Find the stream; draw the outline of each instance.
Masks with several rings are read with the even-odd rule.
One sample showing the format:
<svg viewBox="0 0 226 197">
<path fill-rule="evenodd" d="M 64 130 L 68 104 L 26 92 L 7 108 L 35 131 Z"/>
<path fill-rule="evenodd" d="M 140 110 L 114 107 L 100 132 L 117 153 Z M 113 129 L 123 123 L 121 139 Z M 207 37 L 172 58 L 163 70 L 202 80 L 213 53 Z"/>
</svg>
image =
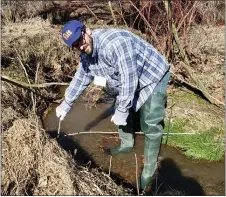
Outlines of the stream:
<svg viewBox="0 0 226 197">
<path fill-rule="evenodd" d="M 141 172 L 143 160 L 144 140 L 144 135 L 136 135 L 134 149 L 131 153 L 121 154 L 112 156 L 104 154 L 104 147 L 113 147 L 120 144 L 120 141 L 116 134 L 112 134 L 84 133 L 69 136 L 68 134 L 74 134 L 80 132 L 109 132 L 116 131 L 116 127 L 110 120 L 113 112 L 110 104 L 102 103 L 91 109 L 86 108 L 86 104 L 80 97 L 75 103 L 65 119 L 61 122 L 60 129 L 60 137 L 58 140 L 59 144 L 67 151 L 74 155 L 75 160 L 82 165 L 99 168 L 107 173 L 110 171 L 110 176 L 119 184 L 131 185 L 136 178 L 136 169 L 135 152 L 137 157 L 139 173 Z M 225 196 L 225 161 L 217 162 L 211 162 L 199 160 L 193 160 L 186 157 L 181 150 L 164 145 L 162 145 L 159 158 L 157 178 L 151 185 L 151 189 L 149 193 L 147 191 L 146 195 L 221 195 Z M 55 114 L 55 108 L 59 105 L 53 104 L 47 109 L 43 117 L 43 121 L 45 129 L 52 137 L 56 137 L 58 129 L 59 121 Z"/>
</svg>

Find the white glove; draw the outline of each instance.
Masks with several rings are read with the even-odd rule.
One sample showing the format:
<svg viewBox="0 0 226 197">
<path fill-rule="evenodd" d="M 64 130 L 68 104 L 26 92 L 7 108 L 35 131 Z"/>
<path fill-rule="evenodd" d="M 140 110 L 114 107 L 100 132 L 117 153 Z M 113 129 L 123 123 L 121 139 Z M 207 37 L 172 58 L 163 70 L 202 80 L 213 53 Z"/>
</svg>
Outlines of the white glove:
<svg viewBox="0 0 226 197">
<path fill-rule="evenodd" d="M 67 112 L 60 107 L 62 106 L 58 106 L 56 109 L 56 115 L 59 119 L 60 118 L 61 121 L 64 120 L 65 116 L 66 116 Z"/>
<path fill-rule="evenodd" d="M 124 112 L 118 111 L 116 108 L 115 113 L 112 117 L 111 120 L 111 122 L 115 122 L 113 123 L 118 126 L 122 125 L 123 126 L 127 125 L 127 122 L 126 121 L 129 114 L 128 112 Z"/>
</svg>

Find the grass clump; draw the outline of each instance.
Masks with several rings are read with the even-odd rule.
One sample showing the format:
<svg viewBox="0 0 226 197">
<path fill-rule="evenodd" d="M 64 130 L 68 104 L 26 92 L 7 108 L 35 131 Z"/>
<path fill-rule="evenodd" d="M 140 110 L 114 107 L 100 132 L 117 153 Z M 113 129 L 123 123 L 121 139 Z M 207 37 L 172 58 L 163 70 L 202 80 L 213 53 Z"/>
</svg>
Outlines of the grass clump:
<svg viewBox="0 0 226 197">
<path fill-rule="evenodd" d="M 218 128 L 211 128 L 210 130 L 200 133 L 192 135 L 175 135 L 169 136 L 168 140 L 168 144 L 169 146 L 178 147 L 182 149 L 185 155 L 191 158 L 196 159 L 202 159 L 210 161 L 219 161 L 223 159 L 224 153 L 224 147 L 223 130 L 222 130 Z M 163 138 L 163 144 L 166 139 L 166 137 Z M 178 130 L 175 130 L 175 133 L 179 133 Z M 177 124 L 176 127 L 177 128 L 179 124 Z M 180 126 L 183 124 L 182 122 Z M 183 130 L 179 130 L 181 131 L 183 132 Z"/>
</svg>

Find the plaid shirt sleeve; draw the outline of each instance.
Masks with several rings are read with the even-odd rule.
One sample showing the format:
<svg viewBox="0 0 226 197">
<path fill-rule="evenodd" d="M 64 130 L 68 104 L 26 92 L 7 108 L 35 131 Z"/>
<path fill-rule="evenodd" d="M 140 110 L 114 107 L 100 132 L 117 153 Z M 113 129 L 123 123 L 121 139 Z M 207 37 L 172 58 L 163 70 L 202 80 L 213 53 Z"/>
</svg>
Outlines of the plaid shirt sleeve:
<svg viewBox="0 0 226 197">
<path fill-rule="evenodd" d="M 119 78 L 121 86 L 118 97 L 117 98 L 118 105 L 117 110 L 121 112 L 128 112 L 129 108 L 131 108 L 133 104 L 134 95 L 138 84 L 138 77 L 136 71 L 136 55 L 134 50 L 133 49 L 133 45 L 132 40 L 126 38 L 122 38 L 116 41 L 113 45 L 113 52 L 111 53 L 116 61 L 115 60 L 116 65 L 114 66 L 118 67 L 119 71 Z"/>
<path fill-rule="evenodd" d="M 61 107 L 64 111 L 68 112 L 71 108 L 73 103 L 82 93 L 88 86 L 91 82 L 93 80 L 93 76 L 90 75 L 85 67 L 85 61 L 81 61 L 79 67 L 74 76 L 68 88 L 66 89 L 65 94 L 65 100 L 62 102 Z"/>
</svg>

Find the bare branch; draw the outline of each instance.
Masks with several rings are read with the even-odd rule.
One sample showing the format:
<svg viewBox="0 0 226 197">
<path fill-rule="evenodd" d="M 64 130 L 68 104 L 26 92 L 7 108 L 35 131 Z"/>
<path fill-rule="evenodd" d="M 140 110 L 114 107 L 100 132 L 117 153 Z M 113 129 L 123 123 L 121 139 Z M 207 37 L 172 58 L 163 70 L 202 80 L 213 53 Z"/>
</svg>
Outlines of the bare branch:
<svg viewBox="0 0 226 197">
<path fill-rule="evenodd" d="M 136 179 L 137 193 L 139 197 L 139 189 L 138 176 L 138 166 L 136 153 L 135 154 L 136 169 Z"/>
<path fill-rule="evenodd" d="M 138 11 L 140 15 L 143 19 L 145 23 L 146 23 L 149 28 L 154 39 L 158 45 L 159 47 L 160 52 L 163 53 L 165 52 L 162 50 L 162 49 L 158 39 L 156 35 L 151 26 L 145 17 L 141 12 L 134 4 L 132 1 L 129 1 L 132 6 Z"/>
<path fill-rule="evenodd" d="M 95 131 L 89 131 L 87 132 L 79 132 L 68 134 L 63 135 L 66 136 L 70 136 L 82 134 L 118 134 L 118 132 L 111 132 Z M 200 133 L 194 132 L 192 133 L 163 133 L 163 135 L 193 135 L 198 134 Z M 140 135 L 144 135 L 144 133 L 142 132 L 135 132 L 135 134 Z"/>
<path fill-rule="evenodd" d="M 7 76 L 3 75 L 2 74 L 1 78 L 4 82 L 5 81 L 15 84 L 26 87 L 39 88 L 45 88 L 50 86 L 57 85 L 66 86 L 70 84 L 68 83 L 62 83 L 54 82 L 50 83 L 34 84 L 26 84 L 28 83 L 18 81 L 11 78 Z"/>
<path fill-rule="evenodd" d="M 111 1 L 108 1 L 109 8 L 111 12 L 114 23 L 114 25 L 117 25 L 117 23 L 115 15 L 112 8 Z"/>
<path fill-rule="evenodd" d="M 110 160 L 109 171 L 108 175 L 110 176 L 111 169 L 111 165 L 112 157 L 111 155 Z"/>
</svg>

